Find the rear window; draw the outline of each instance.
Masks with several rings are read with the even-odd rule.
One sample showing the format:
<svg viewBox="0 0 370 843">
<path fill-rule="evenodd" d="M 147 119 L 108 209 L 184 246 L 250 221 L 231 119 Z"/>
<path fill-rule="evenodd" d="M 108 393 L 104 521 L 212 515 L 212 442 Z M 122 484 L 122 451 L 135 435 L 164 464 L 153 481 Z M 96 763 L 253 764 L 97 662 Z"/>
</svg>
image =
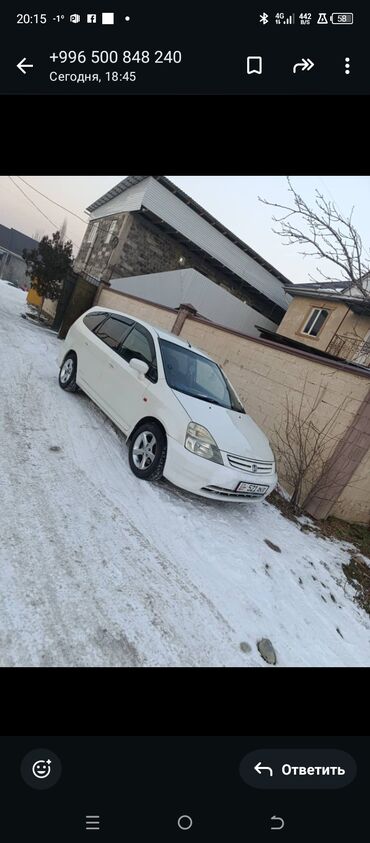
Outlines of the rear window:
<svg viewBox="0 0 370 843">
<path fill-rule="evenodd" d="M 102 323 L 102 321 L 106 318 L 107 314 L 102 312 L 98 313 L 91 313 L 85 316 L 83 320 L 84 323 L 89 330 L 94 331 L 95 328 Z"/>
<path fill-rule="evenodd" d="M 116 350 L 130 331 L 134 322 L 122 317 L 107 316 L 109 317 L 95 330 L 96 335 L 106 344 L 113 349 Z"/>
</svg>

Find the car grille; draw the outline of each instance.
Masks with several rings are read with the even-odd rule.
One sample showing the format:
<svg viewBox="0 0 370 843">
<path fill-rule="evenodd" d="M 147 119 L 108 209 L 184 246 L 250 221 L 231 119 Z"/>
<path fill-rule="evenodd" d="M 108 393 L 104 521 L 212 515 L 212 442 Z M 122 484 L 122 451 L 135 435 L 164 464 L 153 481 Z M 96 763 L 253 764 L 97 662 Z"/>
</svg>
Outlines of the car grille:
<svg viewBox="0 0 370 843">
<path fill-rule="evenodd" d="M 229 463 L 233 468 L 255 474 L 271 474 L 273 471 L 273 462 L 249 459 L 239 456 L 227 454 L 227 458 Z"/>
<path fill-rule="evenodd" d="M 241 498 L 250 499 L 255 498 L 259 498 L 263 497 L 266 493 L 267 489 L 261 493 L 255 493 L 242 491 L 232 490 L 216 486 L 211 485 L 206 487 L 202 487 L 202 491 L 210 492 L 220 497 L 231 499 Z"/>
</svg>

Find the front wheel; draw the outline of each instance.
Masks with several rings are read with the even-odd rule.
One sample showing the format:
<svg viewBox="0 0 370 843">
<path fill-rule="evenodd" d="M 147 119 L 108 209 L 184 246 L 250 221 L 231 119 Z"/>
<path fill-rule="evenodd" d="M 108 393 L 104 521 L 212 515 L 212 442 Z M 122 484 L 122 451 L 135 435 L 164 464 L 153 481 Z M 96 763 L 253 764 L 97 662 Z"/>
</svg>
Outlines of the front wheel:
<svg viewBox="0 0 370 843">
<path fill-rule="evenodd" d="M 78 388 L 76 383 L 77 365 L 77 360 L 75 354 L 70 353 L 65 358 L 60 369 L 59 376 L 59 385 L 63 390 L 71 392 L 76 392 Z"/>
<path fill-rule="evenodd" d="M 166 437 L 161 427 L 154 422 L 147 422 L 139 426 L 132 436 L 129 446 L 129 462 L 132 472 L 139 478 L 153 481 L 162 478 L 166 458 L 167 448 Z"/>
</svg>

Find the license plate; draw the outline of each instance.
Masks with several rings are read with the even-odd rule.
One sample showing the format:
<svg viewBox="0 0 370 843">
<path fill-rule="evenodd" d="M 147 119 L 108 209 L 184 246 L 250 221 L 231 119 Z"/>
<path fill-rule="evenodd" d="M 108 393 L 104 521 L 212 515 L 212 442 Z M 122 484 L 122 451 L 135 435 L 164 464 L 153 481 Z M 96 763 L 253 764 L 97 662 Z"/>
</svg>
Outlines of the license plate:
<svg viewBox="0 0 370 843">
<path fill-rule="evenodd" d="M 255 484 L 242 482 L 237 485 L 236 491 L 239 491 L 263 494 L 269 487 L 266 485 Z"/>
</svg>

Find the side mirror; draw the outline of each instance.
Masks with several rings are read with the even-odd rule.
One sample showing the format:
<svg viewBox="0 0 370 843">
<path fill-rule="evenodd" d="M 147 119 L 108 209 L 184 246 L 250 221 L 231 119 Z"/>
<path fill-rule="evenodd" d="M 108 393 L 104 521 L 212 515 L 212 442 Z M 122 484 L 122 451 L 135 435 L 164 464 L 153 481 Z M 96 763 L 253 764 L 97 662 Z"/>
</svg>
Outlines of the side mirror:
<svg viewBox="0 0 370 843">
<path fill-rule="evenodd" d="M 129 365 L 136 371 L 143 376 L 146 375 L 149 369 L 149 365 L 144 361 L 137 358 L 132 358 L 130 361 Z"/>
</svg>

